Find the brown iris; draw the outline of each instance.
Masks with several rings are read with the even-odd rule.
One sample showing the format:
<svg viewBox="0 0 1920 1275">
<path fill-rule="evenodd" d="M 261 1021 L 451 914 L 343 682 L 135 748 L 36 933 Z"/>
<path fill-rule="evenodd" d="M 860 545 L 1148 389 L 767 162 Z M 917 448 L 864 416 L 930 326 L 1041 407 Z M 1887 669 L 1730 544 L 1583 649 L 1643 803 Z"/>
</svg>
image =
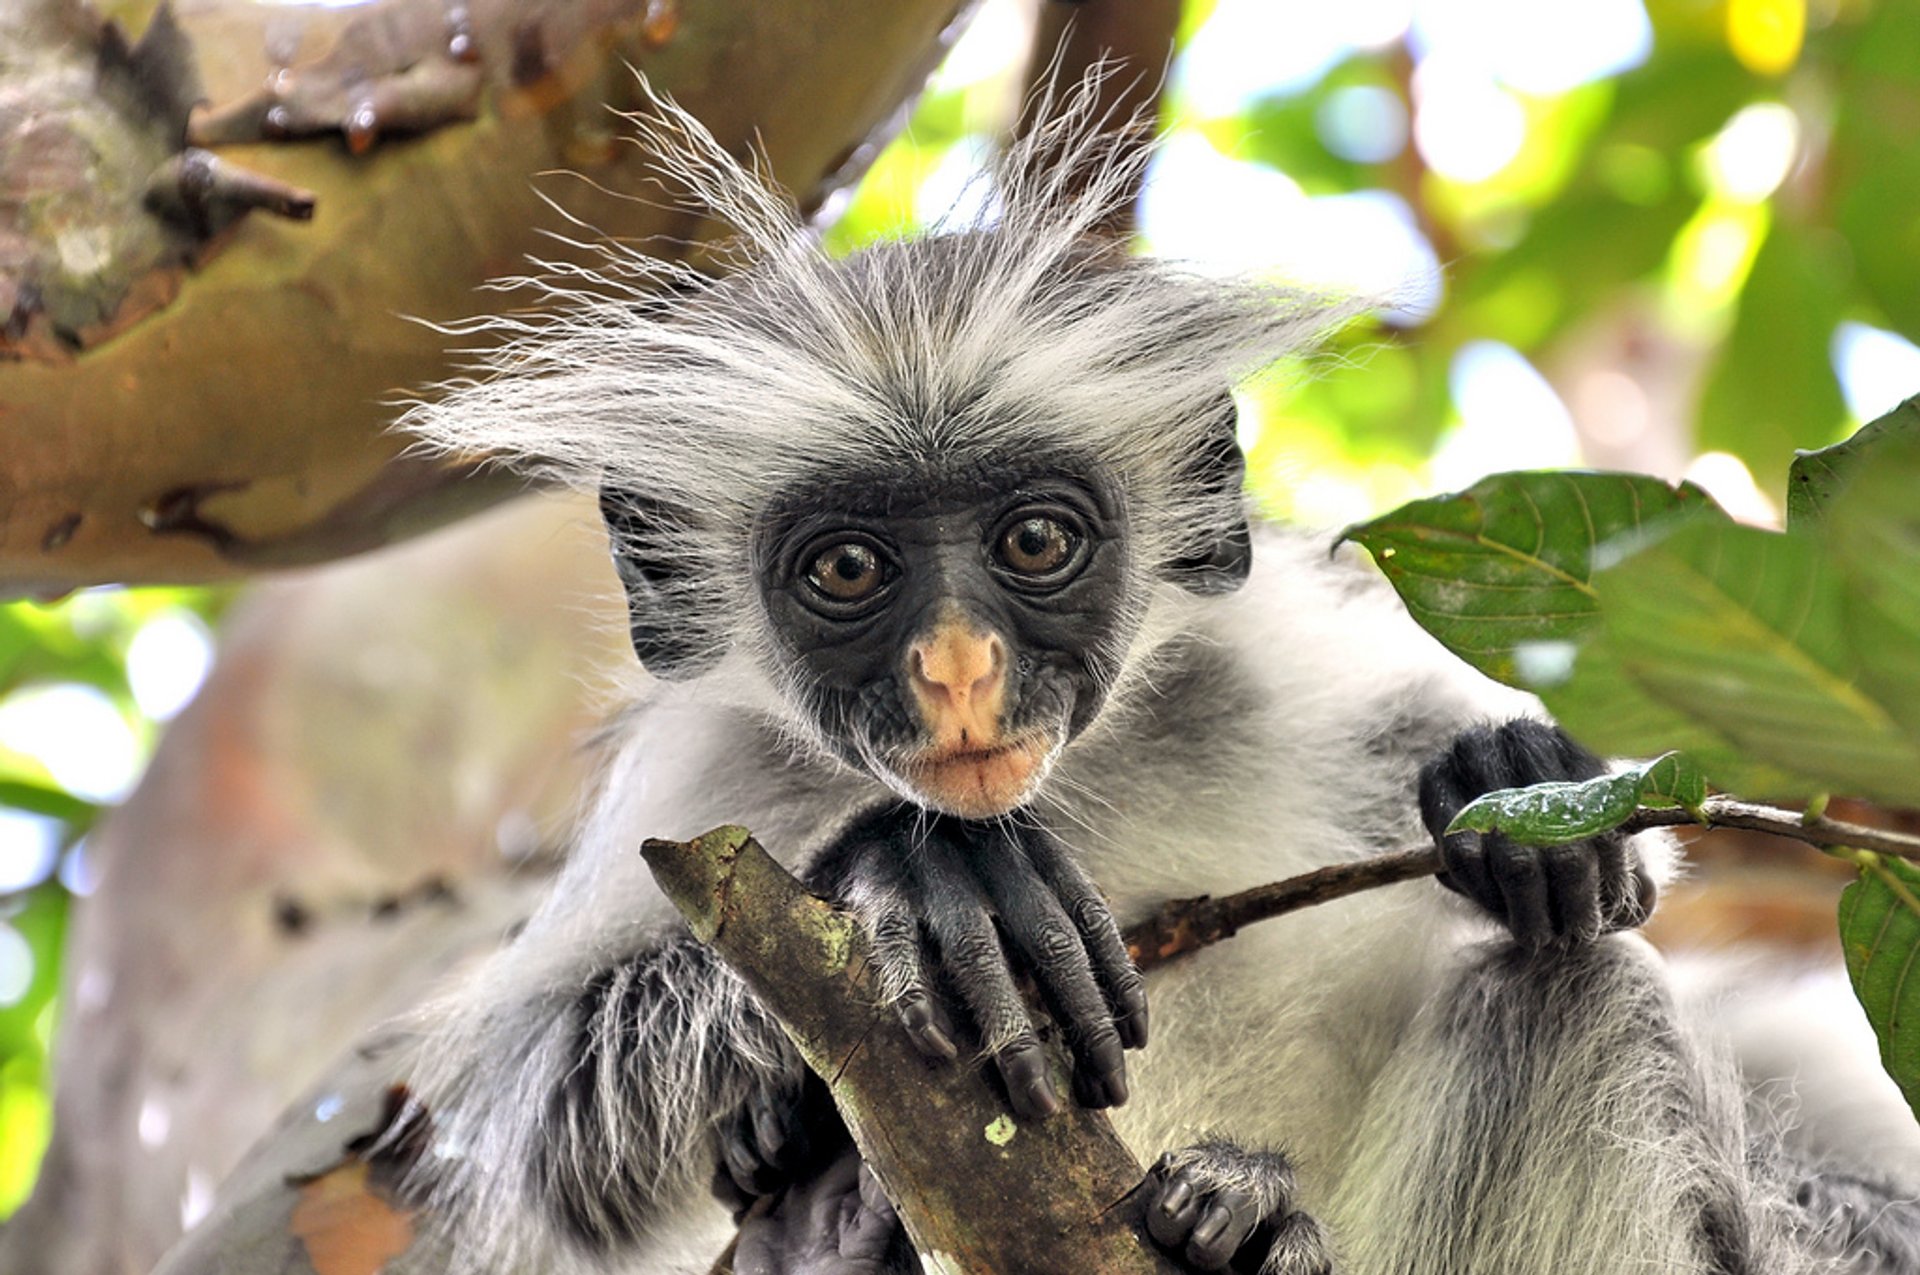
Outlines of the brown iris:
<svg viewBox="0 0 1920 1275">
<path fill-rule="evenodd" d="M 869 546 L 856 542 L 847 542 L 828 547 L 813 559 L 808 572 L 808 579 L 813 586 L 828 597 L 843 602 L 858 601 L 871 595 L 884 581 L 883 565 L 879 555 Z"/>
<path fill-rule="evenodd" d="M 1057 571 L 1069 561 L 1073 552 L 1073 537 L 1066 527 L 1052 518 L 1032 517 L 1015 523 L 1002 534 L 998 547 L 998 556 L 1007 567 L 1021 574 L 1039 576 Z"/>
</svg>

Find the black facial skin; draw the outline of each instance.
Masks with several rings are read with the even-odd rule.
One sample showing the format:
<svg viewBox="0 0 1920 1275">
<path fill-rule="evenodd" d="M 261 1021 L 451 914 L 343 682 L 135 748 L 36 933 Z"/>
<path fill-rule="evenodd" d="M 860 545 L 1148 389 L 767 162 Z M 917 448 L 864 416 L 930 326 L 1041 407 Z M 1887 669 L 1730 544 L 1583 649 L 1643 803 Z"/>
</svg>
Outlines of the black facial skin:
<svg viewBox="0 0 1920 1275">
<path fill-rule="evenodd" d="M 764 601 L 783 651 L 810 690 L 817 725 L 840 757 L 859 765 L 860 743 L 882 758 L 925 743 L 905 679 L 905 652 L 939 615 L 955 607 L 978 627 L 997 633 L 1009 648 L 1004 736 L 1039 728 L 1071 739 L 1097 714 L 1125 624 L 1129 561 L 1123 513 L 1111 488 L 1069 465 L 1023 461 L 933 476 L 898 469 L 846 475 L 810 489 L 804 506 L 772 509 L 756 530 L 756 567 Z M 1057 570 L 1020 570 L 1046 566 L 1060 546 L 1048 540 L 1063 528 L 1068 556 Z"/>
</svg>

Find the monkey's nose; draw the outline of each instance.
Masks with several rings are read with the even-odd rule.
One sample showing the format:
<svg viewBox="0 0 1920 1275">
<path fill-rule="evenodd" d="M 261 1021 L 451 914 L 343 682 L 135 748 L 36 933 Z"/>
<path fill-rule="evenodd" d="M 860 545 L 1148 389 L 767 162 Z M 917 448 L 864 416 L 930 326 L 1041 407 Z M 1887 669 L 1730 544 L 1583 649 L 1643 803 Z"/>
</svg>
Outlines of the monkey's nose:
<svg viewBox="0 0 1920 1275">
<path fill-rule="evenodd" d="M 995 632 L 978 632 L 956 624 L 943 624 L 929 635 L 913 643 L 909 651 L 909 674 L 916 691 L 932 704 L 946 704 L 958 707 L 992 700 L 1003 679 L 1007 660 L 1005 643 Z"/>
</svg>

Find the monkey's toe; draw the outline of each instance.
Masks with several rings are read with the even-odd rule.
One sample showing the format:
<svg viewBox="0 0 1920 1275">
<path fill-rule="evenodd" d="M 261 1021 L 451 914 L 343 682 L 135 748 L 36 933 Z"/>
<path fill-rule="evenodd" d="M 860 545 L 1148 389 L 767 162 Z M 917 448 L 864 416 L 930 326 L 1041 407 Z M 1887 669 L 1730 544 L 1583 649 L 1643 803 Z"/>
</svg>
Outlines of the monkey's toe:
<svg viewBox="0 0 1920 1275">
<path fill-rule="evenodd" d="M 1216 1140 L 1161 1158 L 1148 1177 L 1145 1226 L 1153 1242 L 1177 1256 L 1183 1266 L 1196 1271 L 1244 1270 L 1285 1275 L 1330 1275 L 1332 1267 L 1323 1231 L 1310 1216 L 1292 1210 L 1293 1178 L 1285 1158 L 1273 1153 L 1247 1151 Z"/>
<path fill-rule="evenodd" d="M 823 1084 L 809 1073 L 796 1088 L 762 1087 L 717 1127 L 719 1162 L 714 1180 L 714 1194 L 738 1210 L 755 1200 L 811 1176 L 846 1143 L 847 1134 Z"/>
</svg>

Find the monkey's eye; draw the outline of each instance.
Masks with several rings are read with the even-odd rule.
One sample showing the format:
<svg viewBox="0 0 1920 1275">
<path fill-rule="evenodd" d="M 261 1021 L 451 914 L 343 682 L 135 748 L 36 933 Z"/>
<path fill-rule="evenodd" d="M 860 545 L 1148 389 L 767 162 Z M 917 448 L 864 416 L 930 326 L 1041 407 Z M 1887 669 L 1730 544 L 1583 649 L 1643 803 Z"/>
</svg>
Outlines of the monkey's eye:
<svg viewBox="0 0 1920 1275">
<path fill-rule="evenodd" d="M 1023 576 L 1044 577 L 1060 571 L 1074 559 L 1078 539 L 1073 530 L 1054 518 L 1036 515 L 1023 518 L 1009 525 L 1001 534 L 995 548 L 996 556 L 1005 567 Z"/>
<path fill-rule="evenodd" d="M 855 541 L 829 545 L 812 559 L 806 575 L 808 583 L 827 598 L 844 603 L 859 602 L 872 596 L 886 581 L 885 562 L 871 546 Z"/>
</svg>

